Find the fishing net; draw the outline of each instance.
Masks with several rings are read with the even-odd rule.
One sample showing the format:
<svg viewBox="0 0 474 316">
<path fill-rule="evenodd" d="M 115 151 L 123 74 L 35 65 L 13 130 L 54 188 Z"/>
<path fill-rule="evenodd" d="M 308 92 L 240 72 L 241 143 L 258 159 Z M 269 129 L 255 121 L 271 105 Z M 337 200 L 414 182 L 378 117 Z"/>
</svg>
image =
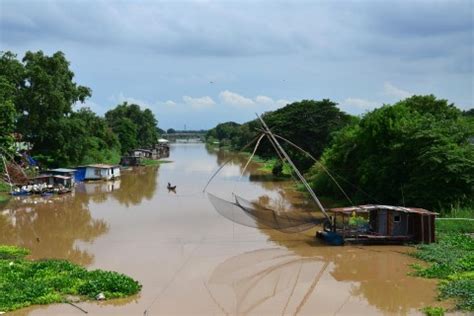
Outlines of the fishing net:
<svg viewBox="0 0 474 316">
<path fill-rule="evenodd" d="M 257 202 L 251 202 L 239 196 L 234 194 L 235 201 L 231 202 L 218 197 L 208 192 L 208 198 L 218 213 L 230 220 L 234 222 L 248 227 L 274 229 L 287 233 L 296 233 L 308 230 L 315 226 L 323 224 L 326 219 L 323 217 L 316 217 L 313 213 L 301 211 L 279 211 L 268 208 L 261 205 Z"/>
</svg>

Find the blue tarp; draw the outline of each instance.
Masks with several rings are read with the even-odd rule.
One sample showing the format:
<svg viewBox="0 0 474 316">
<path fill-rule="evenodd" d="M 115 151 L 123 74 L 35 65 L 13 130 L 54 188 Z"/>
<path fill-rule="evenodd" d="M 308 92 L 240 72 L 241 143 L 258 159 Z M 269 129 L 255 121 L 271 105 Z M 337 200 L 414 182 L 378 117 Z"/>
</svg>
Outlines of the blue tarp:
<svg viewBox="0 0 474 316">
<path fill-rule="evenodd" d="M 26 157 L 28 161 L 29 165 L 35 166 L 37 165 L 37 161 L 30 156 L 28 155 L 26 155 Z"/>
<path fill-rule="evenodd" d="M 86 172 L 86 168 L 84 167 L 78 167 L 76 171 L 74 173 L 74 177 L 76 182 L 79 182 L 84 181 Z"/>
</svg>

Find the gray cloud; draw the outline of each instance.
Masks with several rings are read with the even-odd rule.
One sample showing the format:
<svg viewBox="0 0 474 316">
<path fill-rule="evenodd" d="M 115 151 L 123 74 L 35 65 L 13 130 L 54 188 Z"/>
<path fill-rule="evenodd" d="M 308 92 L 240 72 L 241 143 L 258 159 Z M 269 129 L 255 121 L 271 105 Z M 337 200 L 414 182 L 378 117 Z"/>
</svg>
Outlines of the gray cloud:
<svg viewBox="0 0 474 316">
<path fill-rule="evenodd" d="M 431 93 L 454 102 L 462 108 L 473 107 L 473 21 L 473 1 L 430 1 L 424 0 L 402 1 L 223 1 L 63 1 L 1 0 L 0 5 L 0 50 L 12 50 L 21 56 L 27 50 L 43 50 L 49 54 L 58 50 L 64 50 L 79 83 L 91 87 L 94 92 L 91 104 L 100 104 L 101 113 L 117 103 L 109 96 L 132 96 L 139 100 L 150 100 L 150 105 L 159 108 L 159 120 L 169 127 L 195 121 L 198 127 L 208 127 L 221 120 L 244 120 L 253 118 L 254 109 L 236 111 L 231 107 L 201 106 L 199 111 L 186 112 L 182 106 L 184 96 L 190 96 L 188 103 L 201 96 L 212 96 L 214 102 L 219 102 L 219 92 L 228 91 L 226 98 L 237 104 L 245 98 L 257 104 L 272 104 L 273 108 L 287 100 L 332 98 L 341 101 L 354 111 L 373 107 L 375 99 L 378 103 L 397 102 L 397 95 L 384 92 L 383 86 L 386 82 L 414 93 Z M 178 105 L 164 104 L 164 100 L 173 100 Z"/>
</svg>

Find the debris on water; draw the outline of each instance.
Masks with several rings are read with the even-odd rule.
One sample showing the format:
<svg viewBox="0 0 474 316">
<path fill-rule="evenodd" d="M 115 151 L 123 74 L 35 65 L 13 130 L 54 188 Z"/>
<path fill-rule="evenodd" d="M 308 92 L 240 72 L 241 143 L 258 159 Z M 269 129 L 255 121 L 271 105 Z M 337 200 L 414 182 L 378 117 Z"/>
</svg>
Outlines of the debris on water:
<svg viewBox="0 0 474 316">
<path fill-rule="evenodd" d="M 105 300 L 105 296 L 104 293 L 100 292 L 102 293 L 100 293 L 96 296 L 96 300 L 101 301 L 101 300 Z"/>
<path fill-rule="evenodd" d="M 67 295 L 65 298 L 66 301 L 68 302 L 77 303 L 81 302 L 81 298 L 78 296 L 71 295 Z"/>
</svg>

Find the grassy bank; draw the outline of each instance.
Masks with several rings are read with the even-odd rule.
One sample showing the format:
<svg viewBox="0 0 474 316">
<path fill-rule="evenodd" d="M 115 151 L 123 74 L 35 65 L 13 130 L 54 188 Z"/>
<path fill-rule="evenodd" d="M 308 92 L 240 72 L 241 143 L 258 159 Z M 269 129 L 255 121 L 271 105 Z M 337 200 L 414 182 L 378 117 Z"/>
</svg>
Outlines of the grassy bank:
<svg viewBox="0 0 474 316">
<path fill-rule="evenodd" d="M 413 265 L 415 275 L 430 278 L 440 279 L 438 287 L 439 295 L 439 299 L 453 299 L 456 303 L 456 307 L 458 310 L 470 312 L 474 311 L 474 239 L 472 235 L 474 232 L 474 221 L 458 219 L 442 218 L 436 221 L 437 242 L 429 245 L 418 245 L 412 256 L 427 262 L 428 266 L 418 265 Z M 470 209 L 458 209 L 454 211 L 440 212 L 446 216 L 465 217 L 474 217 L 474 211 L 471 207 Z M 425 313 L 429 315 L 443 315 L 444 311 L 439 308 L 426 308 Z"/>
<path fill-rule="evenodd" d="M 170 163 L 173 161 L 169 160 L 161 160 L 147 159 L 143 159 L 142 161 L 142 165 L 147 166 L 156 166 L 165 163 Z"/>
<path fill-rule="evenodd" d="M 99 293 L 103 293 L 106 299 L 124 297 L 136 294 L 140 291 L 141 285 L 136 281 L 125 275 L 115 272 L 99 270 L 89 271 L 82 267 L 64 260 L 49 259 L 36 261 L 25 259 L 29 252 L 27 249 L 10 246 L 0 246 L 0 312 L 5 312 L 37 304 L 46 304 L 66 302 L 68 296 L 76 296 L 83 300 L 94 299 Z"/>
<path fill-rule="evenodd" d="M 0 204 L 5 202 L 9 200 L 10 196 L 9 197 L 8 192 L 10 192 L 10 186 L 9 184 L 4 182 L 5 181 L 0 180 Z"/>
<path fill-rule="evenodd" d="M 10 192 L 10 185 L 7 183 L 1 180 L 0 181 L 0 192 L 2 192 L 6 193 Z"/>
</svg>

